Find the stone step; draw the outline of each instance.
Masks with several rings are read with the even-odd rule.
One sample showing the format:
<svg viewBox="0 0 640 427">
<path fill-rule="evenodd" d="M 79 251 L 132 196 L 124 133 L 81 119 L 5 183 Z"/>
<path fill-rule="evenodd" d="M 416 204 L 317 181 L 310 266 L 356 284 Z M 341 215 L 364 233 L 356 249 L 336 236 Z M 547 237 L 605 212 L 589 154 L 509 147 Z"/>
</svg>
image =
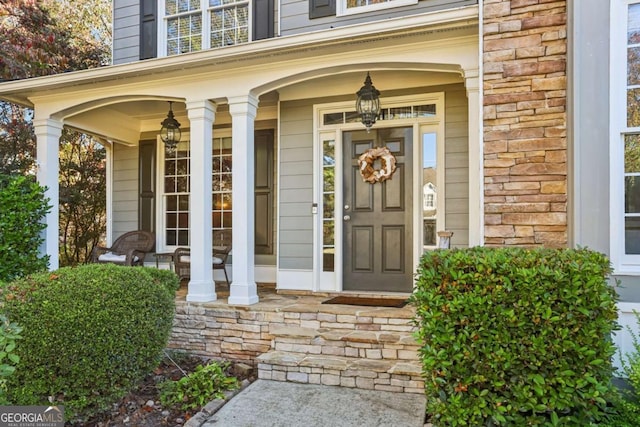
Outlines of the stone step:
<svg viewBox="0 0 640 427">
<path fill-rule="evenodd" d="M 274 338 L 272 349 L 284 352 L 293 352 L 320 355 L 331 355 L 345 357 L 378 360 L 390 360 L 413 361 L 419 360 L 418 345 L 410 332 L 367 331 L 348 329 L 310 328 L 290 326 L 278 326 L 270 328 L 270 333 Z"/>
<path fill-rule="evenodd" d="M 302 383 L 331 385 L 364 389 L 414 393 L 424 393 L 424 381 L 421 376 L 421 366 L 418 361 L 380 360 L 359 359 L 337 356 L 318 355 L 295 352 L 286 352 L 273 350 L 257 357 L 258 367 L 258 377 L 264 379 Z"/>
</svg>

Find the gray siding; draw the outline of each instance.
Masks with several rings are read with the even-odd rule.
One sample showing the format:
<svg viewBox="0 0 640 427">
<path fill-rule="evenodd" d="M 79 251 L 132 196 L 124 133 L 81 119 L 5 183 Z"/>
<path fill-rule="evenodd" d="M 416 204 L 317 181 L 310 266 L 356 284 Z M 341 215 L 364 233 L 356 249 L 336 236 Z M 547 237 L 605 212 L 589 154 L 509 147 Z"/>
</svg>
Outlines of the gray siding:
<svg viewBox="0 0 640 427">
<path fill-rule="evenodd" d="M 281 0 L 281 20 L 280 24 L 282 36 L 321 30 L 329 30 L 333 28 L 385 19 L 412 15 L 440 10 L 449 9 L 478 4 L 477 0 L 421 0 L 415 5 L 387 9 L 375 12 L 369 12 L 339 17 L 333 16 L 313 19 L 309 19 L 309 0 Z"/>
<path fill-rule="evenodd" d="M 468 153 L 468 104 L 466 94 L 466 90 L 463 85 L 453 85 L 444 87 L 445 93 L 445 225 L 447 230 L 455 232 L 451 239 L 451 247 L 468 247 L 469 216 Z"/>
<path fill-rule="evenodd" d="M 610 235 L 609 194 L 610 184 L 609 159 L 610 155 L 609 134 L 609 67 L 610 1 L 596 0 L 575 0 L 570 3 L 570 56 L 569 119 L 570 117 L 569 149 L 571 166 L 569 208 L 571 213 L 570 228 L 570 241 L 573 246 L 586 247 L 610 255 Z M 622 286 L 617 289 L 623 302 L 640 302 L 640 277 L 632 276 L 615 276 Z"/>
<path fill-rule="evenodd" d="M 113 216 L 112 220 L 113 228 L 113 238 L 114 240 L 124 233 L 138 228 L 138 146 L 131 147 L 115 144 L 113 152 L 113 184 L 112 188 L 113 196 Z"/>
<path fill-rule="evenodd" d="M 279 199 L 280 231 L 280 239 L 278 252 L 280 260 L 279 265 L 281 269 L 313 269 L 313 220 L 311 209 L 313 198 L 313 105 L 308 101 L 294 101 L 281 103 L 281 120 L 280 124 L 281 134 L 279 143 L 280 171 Z"/>
<path fill-rule="evenodd" d="M 280 149 L 279 153 L 280 159 L 280 215 L 279 265 L 281 269 L 313 269 L 313 216 L 311 212 L 311 205 L 313 201 L 313 103 L 334 102 L 340 99 L 322 99 L 282 102 L 280 109 L 281 124 Z M 462 84 L 408 90 L 384 95 L 392 96 L 419 92 L 445 92 L 445 218 L 447 229 L 453 231 L 452 246 L 463 247 L 468 245 L 468 121 L 466 92 Z"/>
<path fill-rule="evenodd" d="M 113 64 L 119 64 L 131 62 L 139 60 L 139 51 L 140 35 L 139 31 L 140 23 L 140 7 L 139 0 L 113 0 Z"/>
</svg>

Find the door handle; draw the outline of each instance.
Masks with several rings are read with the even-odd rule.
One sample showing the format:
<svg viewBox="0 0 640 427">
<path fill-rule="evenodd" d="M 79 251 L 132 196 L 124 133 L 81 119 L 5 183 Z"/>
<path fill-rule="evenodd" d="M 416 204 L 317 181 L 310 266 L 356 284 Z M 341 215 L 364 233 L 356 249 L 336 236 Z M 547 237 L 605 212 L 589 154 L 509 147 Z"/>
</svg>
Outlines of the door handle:
<svg viewBox="0 0 640 427">
<path fill-rule="evenodd" d="M 350 215 L 344 215 L 343 218 L 344 221 L 349 221 L 351 219 Z"/>
</svg>

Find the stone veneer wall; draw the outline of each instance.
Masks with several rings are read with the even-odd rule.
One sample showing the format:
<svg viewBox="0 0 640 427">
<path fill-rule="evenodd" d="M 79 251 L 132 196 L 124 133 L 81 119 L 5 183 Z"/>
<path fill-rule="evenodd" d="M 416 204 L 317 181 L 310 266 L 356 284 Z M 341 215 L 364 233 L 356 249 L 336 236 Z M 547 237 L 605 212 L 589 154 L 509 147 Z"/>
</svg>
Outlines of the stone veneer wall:
<svg viewBox="0 0 640 427">
<path fill-rule="evenodd" d="M 567 245 L 566 55 L 567 51 L 566 1 L 542 0 L 485 0 L 483 8 L 484 17 L 483 52 L 484 74 L 484 173 L 485 245 L 490 246 L 514 245 L 560 247 Z"/>
</svg>

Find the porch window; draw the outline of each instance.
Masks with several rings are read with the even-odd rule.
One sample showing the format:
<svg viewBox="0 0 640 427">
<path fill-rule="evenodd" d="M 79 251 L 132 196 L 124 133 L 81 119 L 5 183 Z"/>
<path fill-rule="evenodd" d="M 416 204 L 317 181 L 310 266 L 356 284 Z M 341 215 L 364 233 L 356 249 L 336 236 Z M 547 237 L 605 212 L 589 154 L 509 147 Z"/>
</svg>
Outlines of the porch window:
<svg viewBox="0 0 640 427">
<path fill-rule="evenodd" d="M 417 4 L 419 0 L 338 0 L 337 5 L 337 16 L 347 15 L 367 12 L 410 5 Z"/>
<path fill-rule="evenodd" d="M 437 243 L 437 236 L 438 226 L 437 215 L 438 211 L 437 206 L 437 180 L 438 176 L 437 169 L 437 133 L 426 132 L 422 134 L 422 163 L 423 169 L 422 173 L 423 181 L 423 244 L 424 248 L 434 247 Z"/>
<path fill-rule="evenodd" d="M 168 247 L 183 246 L 189 246 L 189 209 L 190 187 L 190 153 L 189 142 L 182 141 L 179 145 L 175 153 L 165 156 L 164 183 L 164 205 L 165 237 L 164 246 Z M 212 173 L 212 209 L 213 231 L 232 231 L 232 208 L 231 199 L 232 183 L 231 179 L 232 167 L 231 138 L 214 138 L 212 160 L 213 164 Z"/>
<path fill-rule="evenodd" d="M 249 42 L 249 0 L 164 0 L 164 18 L 166 49 L 166 55 L 173 55 L 180 54 L 207 49 Z"/>
<path fill-rule="evenodd" d="M 335 139 L 331 138 L 323 139 L 322 145 L 323 149 L 323 166 L 322 170 L 323 176 L 323 187 L 322 191 L 323 207 L 322 223 L 323 233 L 323 271 L 333 272 L 335 267 L 335 172 L 336 168 L 335 145 Z"/>
<path fill-rule="evenodd" d="M 189 179 L 190 173 L 189 169 L 190 157 L 189 145 L 188 142 L 180 142 L 174 153 L 165 157 L 164 172 L 164 207 L 165 227 L 164 242 L 165 246 L 189 246 L 189 200 L 190 184 Z"/>
</svg>

